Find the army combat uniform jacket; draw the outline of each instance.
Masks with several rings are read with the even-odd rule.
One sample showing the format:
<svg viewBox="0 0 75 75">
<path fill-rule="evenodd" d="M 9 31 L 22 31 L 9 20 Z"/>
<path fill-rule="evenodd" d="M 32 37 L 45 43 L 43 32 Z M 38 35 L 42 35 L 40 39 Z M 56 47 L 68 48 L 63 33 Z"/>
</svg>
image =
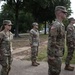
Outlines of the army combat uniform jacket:
<svg viewBox="0 0 75 75">
<path fill-rule="evenodd" d="M 67 30 L 66 38 L 67 40 L 67 45 L 68 47 L 72 47 L 75 48 L 75 29 L 73 25 L 68 25 Z"/>
<path fill-rule="evenodd" d="M 31 29 L 30 32 L 30 44 L 33 46 L 39 46 L 39 34 L 38 30 Z"/>
<path fill-rule="evenodd" d="M 10 32 L 1 31 L 0 34 L 0 54 L 3 56 L 10 56 L 11 55 L 12 45 L 13 34 Z"/>
<path fill-rule="evenodd" d="M 7 75 L 9 72 L 11 68 L 12 58 L 11 49 L 12 51 L 12 47 L 11 44 L 12 46 L 11 42 L 13 38 L 13 34 L 10 32 L 5 32 L 4 30 L 0 32 L 0 64 L 2 67 L 1 71 L 1 75 Z"/>
<path fill-rule="evenodd" d="M 49 33 L 48 46 L 48 58 L 49 56 L 54 57 L 61 57 L 63 55 L 63 51 L 65 38 L 65 28 L 63 24 L 63 23 L 60 22 L 56 19 L 52 24 L 51 28 L 50 29 Z"/>
</svg>

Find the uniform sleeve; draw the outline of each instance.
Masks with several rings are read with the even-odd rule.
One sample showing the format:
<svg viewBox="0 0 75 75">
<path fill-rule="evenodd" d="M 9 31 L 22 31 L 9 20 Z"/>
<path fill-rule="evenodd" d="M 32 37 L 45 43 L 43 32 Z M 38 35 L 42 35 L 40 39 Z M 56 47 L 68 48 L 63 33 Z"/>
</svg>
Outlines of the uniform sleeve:
<svg viewBox="0 0 75 75">
<path fill-rule="evenodd" d="M 33 37 L 33 33 L 34 32 L 30 31 L 30 36 L 29 39 L 31 45 L 32 43 Z"/>
<path fill-rule="evenodd" d="M 57 28 L 53 26 L 52 26 L 50 31 L 51 37 L 51 46 L 57 47 L 56 46 L 56 42 L 57 36 L 58 32 L 57 34 Z"/>
<path fill-rule="evenodd" d="M 71 43 L 73 40 L 73 31 L 71 27 L 68 27 L 67 30 L 67 38 Z"/>
<path fill-rule="evenodd" d="M 13 51 L 12 42 L 10 42 L 10 46 L 11 52 Z"/>
<path fill-rule="evenodd" d="M 0 44 L 3 38 L 3 34 L 1 32 L 0 35 Z"/>
<path fill-rule="evenodd" d="M 54 53 L 52 49 L 51 50 L 52 45 L 54 47 L 56 47 L 56 42 L 57 32 L 57 28 L 53 26 L 50 28 L 49 34 L 48 41 L 47 53 L 49 57 L 50 56 L 53 57 L 54 55 Z"/>
<path fill-rule="evenodd" d="M 47 51 L 48 59 L 50 55 L 51 58 L 52 56 L 53 58 L 54 54 L 51 48 L 51 38 L 49 36 L 48 39 Z"/>
</svg>

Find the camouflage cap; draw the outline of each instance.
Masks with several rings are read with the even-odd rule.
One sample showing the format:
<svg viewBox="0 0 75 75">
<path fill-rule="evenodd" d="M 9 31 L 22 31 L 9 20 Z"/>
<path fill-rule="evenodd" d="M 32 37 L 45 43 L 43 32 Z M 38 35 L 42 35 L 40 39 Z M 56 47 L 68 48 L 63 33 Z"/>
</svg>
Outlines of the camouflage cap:
<svg viewBox="0 0 75 75">
<path fill-rule="evenodd" d="M 62 11 L 67 13 L 66 7 L 62 6 L 56 6 L 55 8 L 55 12 L 58 11 Z"/>
<path fill-rule="evenodd" d="M 75 21 L 75 19 L 72 17 L 71 16 L 68 20 L 70 21 L 68 22 Z"/>
<path fill-rule="evenodd" d="M 39 24 L 37 22 L 33 22 L 32 25 L 35 26 Z"/>
<path fill-rule="evenodd" d="M 12 22 L 9 20 L 3 20 L 3 25 L 12 25 Z"/>
</svg>

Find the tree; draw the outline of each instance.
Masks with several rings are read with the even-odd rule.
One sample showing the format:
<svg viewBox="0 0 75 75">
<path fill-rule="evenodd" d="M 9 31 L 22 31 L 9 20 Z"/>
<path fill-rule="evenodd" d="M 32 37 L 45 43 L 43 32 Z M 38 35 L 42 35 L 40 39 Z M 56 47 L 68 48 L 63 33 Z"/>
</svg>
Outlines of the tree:
<svg viewBox="0 0 75 75">
<path fill-rule="evenodd" d="M 27 12 L 32 13 L 35 19 L 35 21 L 40 22 L 45 22 L 45 24 L 47 20 L 48 21 L 53 22 L 51 21 L 55 19 L 55 15 L 54 12 L 55 6 L 60 5 L 67 7 L 68 13 L 69 11 L 68 17 L 70 15 L 71 11 L 70 4 L 71 4 L 70 0 L 8 0 L 4 0 L 8 2 L 7 3 L 11 9 L 13 9 L 15 13 L 15 17 L 16 27 L 16 31 L 15 36 L 18 36 L 18 20 L 19 10 L 22 9 Z M 22 3 L 20 2 L 22 1 Z M 46 34 L 46 31 L 45 32 Z"/>
<path fill-rule="evenodd" d="M 19 26 L 18 32 L 20 33 L 24 32 L 22 33 L 26 32 L 31 29 L 32 25 L 31 27 L 32 23 L 33 21 L 34 23 L 34 19 L 31 13 L 26 12 L 22 10 L 19 11 L 18 22 L 18 28 Z M 11 12 L 9 7 L 8 4 L 6 4 L 2 6 L 2 10 L 3 9 L 1 13 L 0 14 L 1 15 L 0 18 L 1 22 L 5 19 L 10 19 L 13 23 L 12 33 L 13 31 L 14 33 L 15 26 L 15 22 L 14 24 L 15 18 L 14 11 L 12 10 Z"/>
<path fill-rule="evenodd" d="M 15 15 L 15 37 L 19 37 L 18 32 L 18 20 L 19 12 L 21 8 L 20 8 L 22 4 L 23 0 L 3 0 L 6 1 L 9 7 L 7 8 L 10 8 L 10 12 L 12 9 Z"/>
<path fill-rule="evenodd" d="M 55 19 L 55 15 L 54 10 L 56 6 L 61 5 L 66 7 L 68 11 L 68 17 L 71 13 L 71 11 L 70 4 L 71 4 L 70 0 L 25 0 L 24 2 L 26 6 L 30 13 L 31 12 L 35 18 L 35 21 L 39 22 L 43 22 L 44 20 L 45 26 L 45 35 L 46 33 L 46 21 L 48 21 L 53 22 L 51 21 Z"/>
</svg>

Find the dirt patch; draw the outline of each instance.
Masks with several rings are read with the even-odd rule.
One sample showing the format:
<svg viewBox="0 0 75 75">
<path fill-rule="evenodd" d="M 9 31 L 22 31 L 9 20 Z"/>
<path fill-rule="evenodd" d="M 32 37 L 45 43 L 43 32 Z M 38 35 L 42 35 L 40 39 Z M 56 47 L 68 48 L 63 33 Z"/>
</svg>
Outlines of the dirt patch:
<svg viewBox="0 0 75 75">
<path fill-rule="evenodd" d="M 13 53 L 13 57 L 19 59 L 24 60 L 28 59 L 26 60 L 29 60 L 31 55 L 31 51 L 29 47 L 30 47 L 29 44 L 29 39 L 27 38 L 29 38 L 28 34 L 27 36 L 23 36 L 20 38 L 14 38 L 13 42 L 13 46 L 14 50 Z M 40 37 L 40 41 L 39 52 L 44 49 L 44 48 L 47 44 L 48 37 L 47 39 L 48 36 L 46 35 L 41 35 Z"/>
</svg>

